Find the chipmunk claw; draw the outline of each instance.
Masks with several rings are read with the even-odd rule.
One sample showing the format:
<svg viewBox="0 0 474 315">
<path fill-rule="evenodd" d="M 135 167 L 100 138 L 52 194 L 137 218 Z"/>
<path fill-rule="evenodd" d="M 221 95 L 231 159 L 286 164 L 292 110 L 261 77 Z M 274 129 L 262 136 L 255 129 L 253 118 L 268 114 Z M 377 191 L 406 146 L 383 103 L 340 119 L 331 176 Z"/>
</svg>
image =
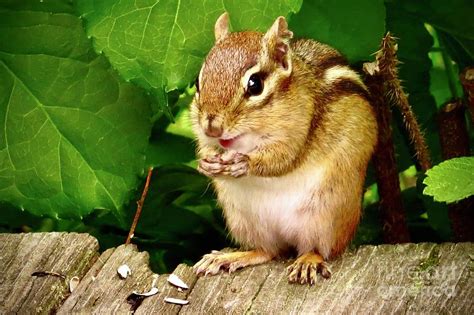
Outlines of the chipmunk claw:
<svg viewBox="0 0 474 315">
<path fill-rule="evenodd" d="M 203 274 L 204 276 L 217 274 L 221 270 L 227 270 L 230 274 L 246 266 L 260 264 L 266 262 L 272 259 L 272 256 L 261 251 L 255 250 L 254 251 L 238 252 L 231 252 L 223 253 L 225 252 L 214 251 L 209 254 L 204 255 L 202 259 L 193 266 L 194 271 L 199 275 Z"/>
<path fill-rule="evenodd" d="M 202 259 L 196 263 L 193 267 L 194 271 L 198 274 L 203 274 L 204 276 L 217 274 L 220 271 L 221 267 L 225 267 L 226 263 L 225 259 L 220 259 L 224 253 L 217 251 L 213 251 L 212 253 L 204 255 Z"/>
<path fill-rule="evenodd" d="M 307 253 L 297 258 L 296 261 L 287 268 L 288 276 L 288 282 L 293 283 L 307 284 L 312 285 L 316 283 L 317 279 L 317 274 L 320 273 L 322 277 L 327 279 L 331 276 L 331 272 L 327 263 L 323 259 L 320 255 L 313 253 Z"/>
<path fill-rule="evenodd" d="M 208 157 L 200 160 L 198 166 L 198 171 L 206 176 L 210 177 L 214 177 L 220 175 L 225 175 L 235 177 L 240 177 L 246 175 L 248 172 L 248 156 L 234 151 L 229 151 L 224 153 Z"/>
<path fill-rule="evenodd" d="M 222 173 L 222 169 L 219 164 L 215 163 L 208 162 L 207 160 L 203 159 L 199 160 L 197 170 L 202 174 L 208 177 L 213 177 L 217 176 L 221 171 Z"/>
</svg>

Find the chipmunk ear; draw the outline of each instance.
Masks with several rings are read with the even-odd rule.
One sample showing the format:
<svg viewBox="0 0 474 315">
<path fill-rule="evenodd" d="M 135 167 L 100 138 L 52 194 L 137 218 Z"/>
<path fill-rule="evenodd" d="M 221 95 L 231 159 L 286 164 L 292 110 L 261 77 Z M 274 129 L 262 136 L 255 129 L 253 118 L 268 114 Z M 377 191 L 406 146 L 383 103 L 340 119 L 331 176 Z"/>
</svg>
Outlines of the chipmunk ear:
<svg viewBox="0 0 474 315">
<path fill-rule="evenodd" d="M 283 69 L 288 69 L 292 66 L 290 65 L 291 59 L 289 55 L 289 44 L 290 40 L 293 36 L 293 33 L 288 29 L 288 25 L 286 20 L 283 16 L 279 16 L 275 21 L 269 30 L 265 34 L 263 38 L 263 46 L 264 50 L 269 58 L 282 65 Z"/>
<path fill-rule="evenodd" d="M 224 12 L 217 20 L 215 24 L 214 30 L 215 32 L 215 38 L 216 42 L 218 42 L 225 38 L 230 32 L 229 29 L 229 16 L 227 12 Z"/>
</svg>

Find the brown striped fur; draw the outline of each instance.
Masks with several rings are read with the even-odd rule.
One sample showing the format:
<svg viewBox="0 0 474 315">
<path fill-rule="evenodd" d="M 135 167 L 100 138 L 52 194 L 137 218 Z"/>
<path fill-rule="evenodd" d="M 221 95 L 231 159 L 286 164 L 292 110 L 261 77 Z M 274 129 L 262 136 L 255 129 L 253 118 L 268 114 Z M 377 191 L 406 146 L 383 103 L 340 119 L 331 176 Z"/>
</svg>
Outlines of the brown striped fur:
<svg viewBox="0 0 474 315">
<path fill-rule="evenodd" d="M 248 174 L 240 178 L 217 176 L 213 180 L 232 236 L 245 247 L 260 250 L 275 256 L 289 248 L 296 248 L 300 256 L 310 251 L 318 252 L 326 259 L 340 255 L 352 238 L 360 218 L 362 194 L 366 168 L 376 143 L 377 127 L 367 90 L 357 75 L 348 68 L 346 59 L 333 48 L 312 40 L 295 40 L 284 46 L 292 32 L 281 33 L 287 38 L 271 37 L 275 24 L 266 35 L 257 32 L 223 33 L 206 58 L 200 76 L 200 91 L 191 108 L 193 126 L 198 138 L 199 157 L 203 158 L 224 152 L 217 141 L 204 136 L 208 115 L 229 134 L 251 134 L 255 136 L 255 148 L 246 153 L 248 157 Z M 255 66 L 268 77 L 263 82 L 267 91 L 253 100 L 245 96 L 242 78 Z M 275 47 L 280 49 L 274 54 L 267 52 Z M 274 60 L 273 54 L 284 59 Z M 286 66 L 285 56 L 290 57 Z"/>
</svg>

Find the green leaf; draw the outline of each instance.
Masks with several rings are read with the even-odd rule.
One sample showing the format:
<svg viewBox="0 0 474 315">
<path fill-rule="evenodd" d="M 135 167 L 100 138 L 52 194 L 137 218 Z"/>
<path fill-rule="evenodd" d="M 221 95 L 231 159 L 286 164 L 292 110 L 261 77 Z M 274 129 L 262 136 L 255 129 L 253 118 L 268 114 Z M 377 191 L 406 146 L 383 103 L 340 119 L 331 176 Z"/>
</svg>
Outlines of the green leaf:
<svg viewBox="0 0 474 315">
<path fill-rule="evenodd" d="M 406 12 L 405 14 L 413 17 L 424 23 L 428 23 L 436 29 L 440 38 L 443 42 L 442 49 L 446 49 L 454 60 L 459 64 L 462 70 L 467 66 L 472 66 L 474 59 L 474 23 L 471 22 L 474 15 L 474 6 L 471 0 L 455 0 L 451 1 L 437 0 L 421 0 L 417 1 L 405 0 L 400 0 L 396 1 L 386 1 L 395 3 Z"/>
<path fill-rule="evenodd" d="M 436 201 L 451 203 L 468 197 L 474 194 L 474 157 L 462 157 L 460 158 L 456 158 L 445 161 L 427 171 L 427 176 L 424 180 L 423 183 L 427 185 L 423 192 L 424 194 L 433 196 Z"/>
<path fill-rule="evenodd" d="M 408 0 L 397 0 L 398 3 L 410 14 L 417 16 L 436 27 L 450 34 L 463 37 L 474 40 L 474 23 L 472 23 L 472 18 L 474 15 L 474 7 L 471 0 L 453 0 L 449 1 L 441 0 L 420 0 L 416 1 Z"/>
<path fill-rule="evenodd" d="M 157 177 L 153 183 L 155 191 L 149 193 L 150 198 L 146 198 L 150 201 L 154 200 L 155 192 L 157 197 L 162 194 L 179 191 L 180 192 L 194 192 L 202 195 L 203 194 L 210 189 L 209 183 L 209 179 L 200 174 L 193 168 L 183 165 L 167 165 L 158 168 L 156 171 Z"/>
<path fill-rule="evenodd" d="M 236 31 L 253 30 L 262 32 L 266 32 L 278 16 L 284 16 L 288 17 L 299 11 L 303 4 L 303 0 L 279 0 L 275 1 L 263 0 L 254 1 L 250 0 L 224 0 L 223 3 L 225 11 L 229 12 L 230 18 L 231 30 Z M 213 41 L 214 38 L 213 27 L 215 21 L 214 19 L 210 32 Z"/>
<path fill-rule="evenodd" d="M 146 1 L 78 0 L 78 10 L 86 20 L 87 33 L 93 37 L 96 50 L 105 54 L 111 63 L 125 79 L 131 81 L 148 90 L 158 99 L 163 92 L 183 88 L 193 81 L 207 52 L 214 43 L 213 28 L 218 16 L 225 11 L 229 11 L 232 27 L 237 30 L 244 29 L 263 30 L 271 25 L 272 20 L 280 15 L 287 15 L 298 10 L 302 0 L 270 1 L 228 1 L 198 1 L 186 0 L 166 1 L 152 0 Z M 167 102 L 159 102 L 163 109 Z"/>
<path fill-rule="evenodd" d="M 322 0 L 315 0 L 313 1 L 304 1 L 302 8 L 291 20 L 290 27 L 297 37 L 311 38 L 330 45 L 336 48 L 342 53 L 352 62 L 370 59 L 370 56 L 378 50 L 380 43 L 385 31 L 385 8 L 383 0 L 366 0 L 360 1 L 342 0 L 338 1 Z"/>
<path fill-rule="evenodd" d="M 174 163 L 186 163 L 195 159 L 195 149 L 194 140 L 189 138 L 176 135 L 166 132 L 161 132 L 156 140 L 151 141 L 147 149 L 146 158 L 146 164 L 154 167 Z"/>
<path fill-rule="evenodd" d="M 6 201 L 18 207 L 26 209 L 35 214 L 66 218 L 79 218 L 97 208 L 110 209 L 118 217 L 143 172 L 145 158 L 144 153 L 151 127 L 149 103 L 143 93 L 130 84 L 123 82 L 112 69 L 104 57 L 96 55 L 84 33 L 81 20 L 69 13 L 54 13 L 21 9 L 29 1 L 23 1 L 18 10 L 10 2 L 9 9 L 0 8 L 0 111 L 0 201 Z M 59 8 L 69 1 L 57 2 Z"/>
<path fill-rule="evenodd" d="M 16 0 L 0 0 L 0 6 L 6 9 L 20 10 L 25 11 L 34 11 L 56 13 L 74 13 L 73 0 L 41 0 L 37 1 L 31 0 L 24 0 L 20 1 Z"/>
<path fill-rule="evenodd" d="M 449 76 L 444 63 L 441 52 L 436 51 L 430 53 L 430 57 L 433 63 L 433 67 L 430 71 L 430 91 L 436 101 L 437 108 L 441 108 L 444 104 L 453 98 L 453 94 L 448 83 Z M 454 85 L 457 95 L 459 96 L 463 95 L 462 86 L 457 75 L 454 81 L 455 85 Z M 453 64 L 453 68 L 455 73 L 459 73 L 457 64 Z"/>
<path fill-rule="evenodd" d="M 474 40 L 452 35 L 448 33 L 438 30 L 438 35 L 443 41 L 444 47 L 450 56 L 459 66 L 461 70 L 474 64 Z"/>
</svg>

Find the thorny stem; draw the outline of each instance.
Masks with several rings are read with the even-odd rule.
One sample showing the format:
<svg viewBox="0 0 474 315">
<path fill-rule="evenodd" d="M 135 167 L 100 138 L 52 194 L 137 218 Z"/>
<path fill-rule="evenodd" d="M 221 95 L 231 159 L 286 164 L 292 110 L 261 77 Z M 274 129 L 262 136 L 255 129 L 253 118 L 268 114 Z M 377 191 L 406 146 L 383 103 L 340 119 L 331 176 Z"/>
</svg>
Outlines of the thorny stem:
<svg viewBox="0 0 474 315">
<path fill-rule="evenodd" d="M 364 64 L 364 70 L 366 74 L 366 83 L 371 95 L 371 101 L 376 115 L 378 126 L 378 143 L 374 153 L 373 160 L 376 178 L 380 196 L 380 208 L 383 227 L 384 240 L 388 243 L 402 243 L 410 241 L 410 237 L 406 222 L 400 188 L 395 152 L 392 135 L 391 124 L 392 115 L 389 104 L 397 102 L 399 98 L 399 94 L 404 92 L 400 89 L 394 89 L 399 82 L 397 74 L 396 41 L 389 33 L 383 39 L 379 52 L 377 54 L 375 62 Z"/>
<path fill-rule="evenodd" d="M 148 172 L 144 188 L 142 192 L 141 198 L 137 201 L 137 208 L 134 219 L 131 226 L 129 233 L 126 240 L 125 244 L 130 244 L 132 238 L 134 234 L 139 218 L 140 217 L 143 205 L 148 192 L 150 182 L 153 169 L 153 167 L 148 168 Z"/>
<path fill-rule="evenodd" d="M 424 138 L 423 134 L 409 103 L 407 95 L 404 92 L 399 78 L 398 77 L 398 69 L 397 67 L 399 63 L 396 52 L 397 52 L 397 45 L 396 40 L 389 32 L 382 40 L 381 50 L 378 52 L 376 57 L 380 72 L 385 82 L 385 86 L 386 94 L 389 99 L 400 111 L 411 142 L 414 146 L 417 158 L 422 170 L 425 171 L 431 168 L 431 160 L 429 151 Z"/>
</svg>

